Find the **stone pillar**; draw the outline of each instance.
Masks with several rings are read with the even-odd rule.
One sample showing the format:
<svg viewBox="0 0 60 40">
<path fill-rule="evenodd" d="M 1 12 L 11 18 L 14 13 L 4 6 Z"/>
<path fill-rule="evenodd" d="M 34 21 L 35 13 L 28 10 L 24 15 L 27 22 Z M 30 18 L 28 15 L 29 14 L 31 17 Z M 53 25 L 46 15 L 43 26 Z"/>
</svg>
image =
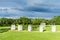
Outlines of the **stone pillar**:
<svg viewBox="0 0 60 40">
<path fill-rule="evenodd" d="M 15 25 L 11 25 L 11 30 L 15 30 L 16 26 L 15 28 Z"/>
<path fill-rule="evenodd" d="M 54 25 L 52 25 L 52 32 L 56 32 L 56 26 Z"/>
<path fill-rule="evenodd" d="M 31 32 L 32 30 L 32 26 L 30 25 L 28 25 L 28 31 Z"/>
<path fill-rule="evenodd" d="M 18 25 L 18 31 L 22 31 L 22 25 Z"/>
<path fill-rule="evenodd" d="M 41 23 L 39 29 L 40 32 L 43 32 L 43 28 L 47 25 L 45 23 Z"/>
<path fill-rule="evenodd" d="M 40 25 L 39 30 L 41 32 L 43 32 L 43 25 Z"/>
</svg>

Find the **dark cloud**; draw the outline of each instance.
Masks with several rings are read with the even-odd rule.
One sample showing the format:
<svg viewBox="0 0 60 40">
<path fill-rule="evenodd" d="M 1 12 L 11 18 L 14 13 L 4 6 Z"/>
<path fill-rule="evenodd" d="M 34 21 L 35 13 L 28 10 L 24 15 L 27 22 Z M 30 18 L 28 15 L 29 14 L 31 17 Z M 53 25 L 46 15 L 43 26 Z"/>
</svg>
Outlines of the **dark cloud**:
<svg viewBox="0 0 60 40">
<path fill-rule="evenodd" d="M 1 13 L 0 11 L 0 17 L 3 17 L 1 16 L 6 17 L 4 16 L 9 17 L 13 17 L 14 15 L 14 17 L 18 16 L 18 17 L 22 16 L 33 17 L 46 17 L 46 18 L 55 16 L 56 15 L 60 15 L 60 1 L 58 0 L 0 0 L 0 7 L 2 7 L 2 10 L 7 9 L 5 7 L 6 7 L 10 8 L 8 9 L 7 10 L 8 13 L 5 12 L 5 11 Z M 13 12 L 12 13 L 12 11 L 13 11 Z"/>
<path fill-rule="evenodd" d="M 35 12 L 40 12 L 51 13 L 60 13 L 60 9 L 53 9 L 49 7 L 46 7 L 46 8 L 40 5 L 40 7 L 32 6 L 34 7 L 27 7 L 21 10 L 24 11 Z"/>
</svg>

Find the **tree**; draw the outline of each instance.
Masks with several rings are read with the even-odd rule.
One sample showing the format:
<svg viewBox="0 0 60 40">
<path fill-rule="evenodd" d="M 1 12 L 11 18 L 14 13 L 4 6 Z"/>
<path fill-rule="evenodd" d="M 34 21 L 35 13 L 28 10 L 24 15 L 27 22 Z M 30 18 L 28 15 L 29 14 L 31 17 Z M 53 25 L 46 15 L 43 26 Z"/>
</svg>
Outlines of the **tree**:
<svg viewBox="0 0 60 40">
<path fill-rule="evenodd" d="M 60 16 L 54 16 L 51 20 L 52 24 L 60 25 Z"/>
<path fill-rule="evenodd" d="M 31 19 L 24 17 L 20 17 L 18 20 L 18 24 L 31 24 Z"/>
<path fill-rule="evenodd" d="M 39 18 L 35 18 L 33 19 L 32 20 L 32 24 L 35 25 L 39 25 L 41 23 L 47 21 L 44 19 Z"/>
</svg>

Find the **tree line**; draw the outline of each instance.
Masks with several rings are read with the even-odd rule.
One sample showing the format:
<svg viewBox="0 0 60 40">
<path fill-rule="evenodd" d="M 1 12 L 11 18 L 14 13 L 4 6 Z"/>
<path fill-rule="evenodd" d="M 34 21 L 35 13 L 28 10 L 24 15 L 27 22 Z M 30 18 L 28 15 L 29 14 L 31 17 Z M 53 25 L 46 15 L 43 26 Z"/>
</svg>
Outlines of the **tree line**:
<svg viewBox="0 0 60 40">
<path fill-rule="evenodd" d="M 41 18 L 33 18 L 21 17 L 17 19 L 7 18 L 0 18 L 0 26 L 11 26 L 13 24 L 17 25 L 20 24 L 28 25 L 29 24 L 36 25 L 40 25 L 40 23 L 46 23 L 46 25 L 50 25 L 55 24 L 56 25 L 60 25 L 60 16 L 55 16 L 51 19 L 47 19 Z"/>
</svg>

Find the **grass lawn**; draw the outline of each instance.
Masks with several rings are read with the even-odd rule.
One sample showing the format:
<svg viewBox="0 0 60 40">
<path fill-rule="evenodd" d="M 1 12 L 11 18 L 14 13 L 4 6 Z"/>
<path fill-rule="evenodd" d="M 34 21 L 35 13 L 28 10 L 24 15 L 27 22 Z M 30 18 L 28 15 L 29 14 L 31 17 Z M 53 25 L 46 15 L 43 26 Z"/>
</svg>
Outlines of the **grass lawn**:
<svg viewBox="0 0 60 40">
<path fill-rule="evenodd" d="M 12 31 L 11 32 L 10 27 L 0 27 L 0 40 L 60 40 L 60 32 L 52 32 L 51 31 L 51 27 L 47 27 L 50 26 L 52 25 L 47 25 L 48 26 L 45 28 L 43 28 L 47 31 L 44 32 L 40 33 L 42 32 L 36 31 L 29 32 L 27 31 L 18 31 L 16 30 Z M 56 25 L 57 27 L 57 31 L 59 31 L 60 29 L 60 25 Z M 48 31 L 50 31 L 50 32 L 45 32 Z M 33 26 L 33 28 L 34 28 L 34 27 Z M 37 29 L 38 29 L 38 28 L 37 27 Z"/>
<path fill-rule="evenodd" d="M 6 31 L 8 32 L 0 33 L 0 40 L 60 40 L 60 32 L 54 32 L 56 33 L 48 32 L 41 32 L 43 33 L 37 32 L 30 32 L 24 31 L 20 32 L 16 31 Z"/>
</svg>

